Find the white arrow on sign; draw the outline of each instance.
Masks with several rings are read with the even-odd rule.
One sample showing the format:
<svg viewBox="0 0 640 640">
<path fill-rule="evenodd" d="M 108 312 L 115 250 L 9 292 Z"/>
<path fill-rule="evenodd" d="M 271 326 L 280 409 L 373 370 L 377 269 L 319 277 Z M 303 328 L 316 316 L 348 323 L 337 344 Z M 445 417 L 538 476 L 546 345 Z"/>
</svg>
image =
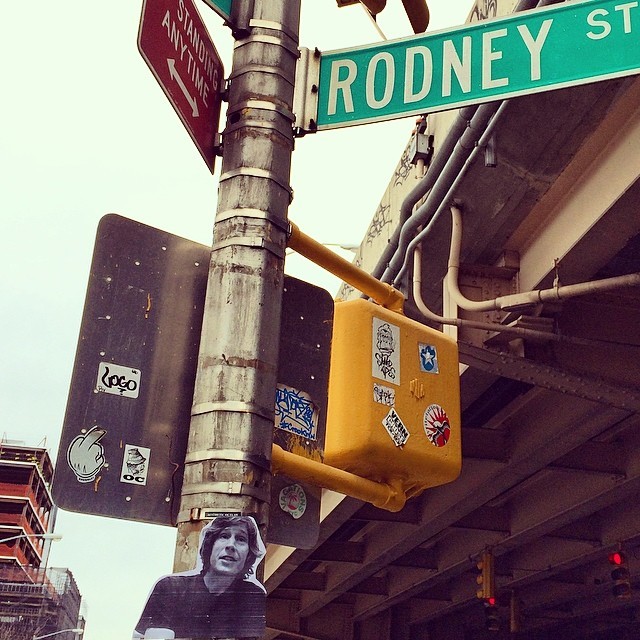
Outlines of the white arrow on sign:
<svg viewBox="0 0 640 640">
<path fill-rule="evenodd" d="M 175 67 L 175 59 L 169 59 L 168 57 L 167 62 L 171 79 L 176 81 L 192 109 L 192 113 L 193 117 L 198 117 L 199 115 L 196 99 L 190 95 L 183 81 Z"/>
</svg>

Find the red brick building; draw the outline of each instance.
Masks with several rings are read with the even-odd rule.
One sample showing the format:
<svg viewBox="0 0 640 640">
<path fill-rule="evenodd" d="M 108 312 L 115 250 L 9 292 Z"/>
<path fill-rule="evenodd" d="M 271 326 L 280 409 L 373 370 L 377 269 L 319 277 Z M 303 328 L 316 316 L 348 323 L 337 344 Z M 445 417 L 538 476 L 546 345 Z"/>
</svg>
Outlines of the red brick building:
<svg viewBox="0 0 640 640">
<path fill-rule="evenodd" d="M 29 447 L 0 441 L 0 564 L 4 566 L 29 566 L 37 568 L 46 563 L 46 559 L 50 542 L 37 537 L 52 530 L 55 510 L 50 491 L 50 485 L 53 474 L 53 466 L 46 449 Z M 1 541 L 15 536 L 23 536 L 6 542 Z"/>
<path fill-rule="evenodd" d="M 50 491 L 50 485 L 53 475 L 53 467 L 47 449 L 3 441 L 0 444 L 0 640 L 8 637 L 19 640 L 84 626 L 80 613 L 81 596 L 70 570 L 46 567 L 50 542 L 42 534 L 52 533 L 56 510 Z M 55 636 L 63 640 L 76 640 L 76 634 L 68 632 Z"/>
</svg>

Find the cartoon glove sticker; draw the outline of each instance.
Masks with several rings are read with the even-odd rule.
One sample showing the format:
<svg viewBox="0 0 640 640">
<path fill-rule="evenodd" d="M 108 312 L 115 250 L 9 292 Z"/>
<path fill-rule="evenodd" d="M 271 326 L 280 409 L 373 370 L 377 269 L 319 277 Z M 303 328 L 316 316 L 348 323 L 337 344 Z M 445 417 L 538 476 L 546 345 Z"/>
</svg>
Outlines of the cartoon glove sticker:
<svg viewBox="0 0 640 640">
<path fill-rule="evenodd" d="M 75 474 L 79 482 L 86 483 L 93 481 L 105 463 L 104 450 L 103 446 L 99 442 L 106 433 L 105 430 L 96 426 L 91 429 L 86 433 L 78 436 L 72 441 L 67 451 L 67 460 L 69 465 Z"/>
</svg>

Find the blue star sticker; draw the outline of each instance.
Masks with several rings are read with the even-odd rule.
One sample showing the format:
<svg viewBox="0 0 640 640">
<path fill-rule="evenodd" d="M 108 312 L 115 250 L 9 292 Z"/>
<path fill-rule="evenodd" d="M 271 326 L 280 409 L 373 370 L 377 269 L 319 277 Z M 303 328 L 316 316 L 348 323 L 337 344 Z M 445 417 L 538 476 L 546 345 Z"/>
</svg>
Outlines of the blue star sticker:
<svg viewBox="0 0 640 640">
<path fill-rule="evenodd" d="M 420 344 L 419 347 L 420 362 L 421 370 L 430 373 L 439 373 L 436 348 L 433 346 Z"/>
</svg>

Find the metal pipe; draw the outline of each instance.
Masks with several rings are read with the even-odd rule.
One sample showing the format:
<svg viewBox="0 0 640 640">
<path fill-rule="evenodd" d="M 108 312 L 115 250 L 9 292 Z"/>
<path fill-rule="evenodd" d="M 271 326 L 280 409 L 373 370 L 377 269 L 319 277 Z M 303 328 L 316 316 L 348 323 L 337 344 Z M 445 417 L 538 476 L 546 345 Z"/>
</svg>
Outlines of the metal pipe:
<svg viewBox="0 0 640 640">
<path fill-rule="evenodd" d="M 454 149 L 457 140 L 461 137 L 478 108 L 476 105 L 459 110 L 453 123 L 445 139 L 433 158 L 426 173 L 412 190 L 407 195 L 400 206 L 399 222 L 372 272 L 373 277 L 383 279 L 390 262 L 398 249 L 403 228 L 411 216 L 415 205 L 430 191 L 439 175 L 443 170 Z"/>
<path fill-rule="evenodd" d="M 301 231 L 298 226 L 290 222 L 290 233 L 288 241 L 288 247 L 299 253 L 364 293 L 382 306 L 395 312 L 402 313 L 405 299 L 404 295 L 390 285 L 379 280 L 327 248 L 323 245 Z"/>
<path fill-rule="evenodd" d="M 455 205 L 450 207 L 452 219 L 452 229 L 450 251 L 446 282 L 449 294 L 458 306 L 469 311 L 488 311 L 499 310 L 510 311 L 538 305 L 545 302 L 565 300 L 569 298 L 627 287 L 640 285 L 640 273 L 634 273 L 621 276 L 564 286 L 557 286 L 544 290 L 537 290 L 502 296 L 491 300 L 479 301 L 470 300 L 463 295 L 459 288 L 458 280 L 459 274 L 462 237 L 462 217 L 460 209 Z"/>
<path fill-rule="evenodd" d="M 430 217 L 427 225 L 408 243 L 402 266 L 396 276 L 394 284 L 401 282 L 408 270 L 411 255 L 415 249 L 430 232 L 442 213 L 452 199 L 459 184 L 482 147 L 491 137 L 494 131 L 508 105 L 508 101 L 505 100 L 494 114 L 475 146 L 452 182 L 443 181 L 443 187 L 449 188 L 441 198 L 438 192 L 433 202 L 439 203 L 434 213 Z M 431 203 L 429 199 L 422 207 L 429 207 Z M 420 215 L 421 207 L 415 215 Z"/>
<path fill-rule="evenodd" d="M 406 503 L 406 497 L 403 491 L 398 487 L 360 477 L 348 472 L 284 450 L 278 445 L 274 443 L 272 451 L 272 470 L 274 474 L 283 473 L 295 479 L 332 490 L 370 503 L 379 508 L 394 512 L 400 511 Z"/>
<path fill-rule="evenodd" d="M 510 334 L 516 337 L 537 340 L 561 342 L 574 342 L 585 344 L 583 339 L 574 339 L 569 337 L 528 328 L 505 325 L 497 323 L 477 321 L 451 317 L 440 316 L 428 308 L 422 297 L 421 287 L 422 277 L 422 250 L 419 243 L 413 251 L 414 259 L 413 290 L 414 301 L 419 311 L 429 320 L 436 323 L 460 328 L 465 327 Z"/>
<path fill-rule="evenodd" d="M 438 315 L 428 308 L 422 297 L 421 288 L 421 272 L 422 264 L 421 247 L 419 243 L 414 250 L 414 262 L 413 291 L 414 301 L 419 311 L 429 320 L 436 323 L 459 327 L 464 327 L 509 334 L 519 338 L 541 341 L 549 341 L 587 346 L 601 346 L 603 341 L 564 335 L 541 331 L 524 327 L 519 327 L 497 323 L 477 321 L 458 318 L 449 318 Z"/>
<path fill-rule="evenodd" d="M 478 141 L 501 103 L 490 103 L 480 106 L 465 130 L 456 143 L 444 169 L 436 178 L 430 191 L 425 201 L 406 222 L 401 231 L 398 249 L 389 263 L 381 279 L 385 282 L 394 282 L 397 287 L 401 279 L 397 274 L 402 270 L 404 276 L 406 262 L 411 256 L 407 253 L 409 244 L 421 227 L 432 221 L 437 210 L 449 192 L 451 185 L 460 173 L 471 153 L 477 147 Z"/>
<path fill-rule="evenodd" d="M 412 217 L 413 207 L 440 181 L 452 183 L 464 162 L 473 149 L 479 137 L 474 141 L 468 132 L 486 127 L 491 117 L 486 117 L 487 111 L 491 108 L 495 111 L 499 108 L 496 102 L 481 106 L 470 106 L 459 110 L 455 120 L 428 168 L 427 172 L 419 183 L 405 198 L 401 206 L 398 225 L 372 272 L 374 276 L 385 282 L 398 282 L 396 275 L 410 259 L 411 253 L 408 245 L 415 232 L 433 217 L 439 202 L 434 198 L 423 204 Z M 547 0 L 520 0 L 514 9 L 514 13 L 534 8 Z M 461 139 L 465 132 L 470 139 L 465 143 L 461 143 Z M 441 187 L 449 193 L 449 188 Z M 482 108 L 481 114 L 476 113 Z"/>
</svg>

